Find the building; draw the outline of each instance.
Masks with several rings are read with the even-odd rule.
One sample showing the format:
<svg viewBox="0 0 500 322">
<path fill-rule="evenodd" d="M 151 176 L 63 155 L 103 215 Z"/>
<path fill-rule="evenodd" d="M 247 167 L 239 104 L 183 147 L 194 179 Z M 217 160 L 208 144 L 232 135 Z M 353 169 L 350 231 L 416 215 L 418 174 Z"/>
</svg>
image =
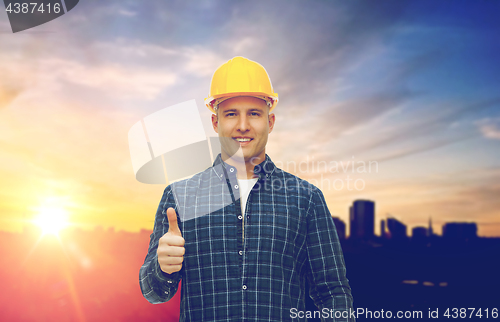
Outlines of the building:
<svg viewBox="0 0 500 322">
<path fill-rule="evenodd" d="M 434 235 L 433 232 L 432 224 L 432 220 L 433 219 L 429 218 L 429 225 L 427 233 L 428 233 L 428 237 L 432 237 Z"/>
<path fill-rule="evenodd" d="M 396 240 L 402 240 L 407 238 L 407 226 L 403 224 L 403 223 L 392 217 L 388 217 L 390 218 L 387 218 L 387 227 L 389 231 L 390 237 L 391 239 Z"/>
<path fill-rule="evenodd" d="M 469 240 L 477 238 L 477 223 L 459 222 L 454 223 L 446 223 L 443 227 L 443 238 L 450 240 Z"/>
<path fill-rule="evenodd" d="M 414 227 L 412 230 L 412 241 L 415 242 L 423 242 L 427 241 L 428 235 L 428 229 L 425 227 Z"/>
<path fill-rule="evenodd" d="M 385 224 L 385 220 L 381 220 L 380 223 L 380 236 L 383 238 L 387 238 L 386 233 Z"/>
<path fill-rule="evenodd" d="M 336 217 L 332 217 L 337 231 L 338 236 L 340 240 L 344 240 L 346 237 L 346 228 L 345 224 L 340 218 Z"/>
<path fill-rule="evenodd" d="M 373 201 L 365 200 L 356 200 L 350 208 L 350 239 L 358 239 L 369 240 L 374 238 L 375 207 L 375 203 Z"/>
</svg>

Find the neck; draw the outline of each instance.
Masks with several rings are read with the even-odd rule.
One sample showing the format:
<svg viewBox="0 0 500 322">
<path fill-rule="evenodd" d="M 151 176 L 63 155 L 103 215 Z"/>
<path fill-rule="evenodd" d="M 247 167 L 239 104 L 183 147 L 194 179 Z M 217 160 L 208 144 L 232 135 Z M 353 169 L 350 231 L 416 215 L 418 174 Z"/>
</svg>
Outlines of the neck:
<svg viewBox="0 0 500 322">
<path fill-rule="evenodd" d="M 233 157 L 230 157 L 223 152 L 221 155 L 223 161 L 232 166 L 236 168 L 237 172 L 237 179 L 251 179 L 256 177 L 254 174 L 254 167 L 259 164 L 265 160 L 265 153 L 261 156 L 252 158 L 251 160 L 247 160 Z"/>
</svg>

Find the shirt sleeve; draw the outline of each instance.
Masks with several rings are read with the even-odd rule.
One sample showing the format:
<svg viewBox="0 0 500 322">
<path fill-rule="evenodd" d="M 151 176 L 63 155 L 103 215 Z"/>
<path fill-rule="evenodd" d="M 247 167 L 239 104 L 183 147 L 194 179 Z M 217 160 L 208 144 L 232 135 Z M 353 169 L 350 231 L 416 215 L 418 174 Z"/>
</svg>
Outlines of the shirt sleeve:
<svg viewBox="0 0 500 322">
<path fill-rule="evenodd" d="M 307 214 L 307 235 L 306 240 L 309 263 L 309 271 L 308 276 L 310 287 L 310 295 L 314 302 L 321 312 L 329 312 L 327 319 L 322 315 L 322 321 L 351 322 L 356 321 L 351 315 L 353 308 L 353 300 L 350 287 L 346 275 L 346 269 L 343 254 L 334 223 L 323 196 L 322 192 L 317 188 L 312 191 L 309 207 Z"/>
<path fill-rule="evenodd" d="M 162 271 L 158 262 L 157 251 L 159 240 L 168 230 L 168 220 L 166 216 L 166 210 L 170 207 L 174 208 L 177 213 L 177 208 L 171 187 L 169 185 L 164 191 L 163 195 L 156 214 L 153 232 L 150 236 L 150 242 L 147 255 L 143 264 L 140 269 L 139 276 L 140 285 L 143 296 L 151 303 L 156 304 L 165 302 L 169 300 L 175 295 L 184 270 L 184 266 L 179 272 L 168 274 Z"/>
</svg>

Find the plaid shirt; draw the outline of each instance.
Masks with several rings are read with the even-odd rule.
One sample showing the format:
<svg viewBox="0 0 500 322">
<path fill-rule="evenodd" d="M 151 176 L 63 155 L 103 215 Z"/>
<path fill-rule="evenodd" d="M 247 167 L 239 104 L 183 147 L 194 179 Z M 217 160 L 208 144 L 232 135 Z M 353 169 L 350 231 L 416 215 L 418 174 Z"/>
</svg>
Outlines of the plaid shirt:
<svg viewBox="0 0 500 322">
<path fill-rule="evenodd" d="M 352 321 L 349 319 L 334 319 L 331 309 L 340 311 L 352 309 L 352 299 L 341 248 L 333 220 L 327 208 L 323 195 L 319 189 L 305 181 L 276 167 L 269 157 L 253 169 L 258 179 L 248 197 L 245 214 L 241 213 L 240 197 L 235 168 L 223 162 L 219 154 L 213 166 L 189 179 L 169 185 L 164 191 L 156 216 L 147 256 L 140 270 L 140 284 L 143 295 L 151 303 L 164 303 L 174 296 L 182 278 L 180 321 L 307 321 L 299 311 L 305 311 L 305 278 L 309 281 L 311 297 L 327 321 Z M 185 240 L 185 254 L 182 270 L 170 275 L 161 271 L 157 258 L 158 241 L 168 230 L 166 211 L 170 207 L 174 207 L 178 216 L 179 227 Z"/>
</svg>

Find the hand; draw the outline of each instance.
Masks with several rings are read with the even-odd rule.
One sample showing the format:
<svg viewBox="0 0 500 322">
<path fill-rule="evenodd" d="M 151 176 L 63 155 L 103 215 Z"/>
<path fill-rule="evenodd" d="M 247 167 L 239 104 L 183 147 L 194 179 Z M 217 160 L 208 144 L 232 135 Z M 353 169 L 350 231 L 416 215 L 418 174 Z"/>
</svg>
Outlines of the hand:
<svg viewBox="0 0 500 322">
<path fill-rule="evenodd" d="M 176 272 L 181 270 L 185 251 L 184 245 L 185 241 L 178 226 L 177 218 L 175 210 L 172 208 L 167 208 L 167 214 L 169 225 L 169 229 L 167 233 L 162 236 L 159 240 L 157 251 L 158 260 L 161 270 L 169 274 Z"/>
</svg>

